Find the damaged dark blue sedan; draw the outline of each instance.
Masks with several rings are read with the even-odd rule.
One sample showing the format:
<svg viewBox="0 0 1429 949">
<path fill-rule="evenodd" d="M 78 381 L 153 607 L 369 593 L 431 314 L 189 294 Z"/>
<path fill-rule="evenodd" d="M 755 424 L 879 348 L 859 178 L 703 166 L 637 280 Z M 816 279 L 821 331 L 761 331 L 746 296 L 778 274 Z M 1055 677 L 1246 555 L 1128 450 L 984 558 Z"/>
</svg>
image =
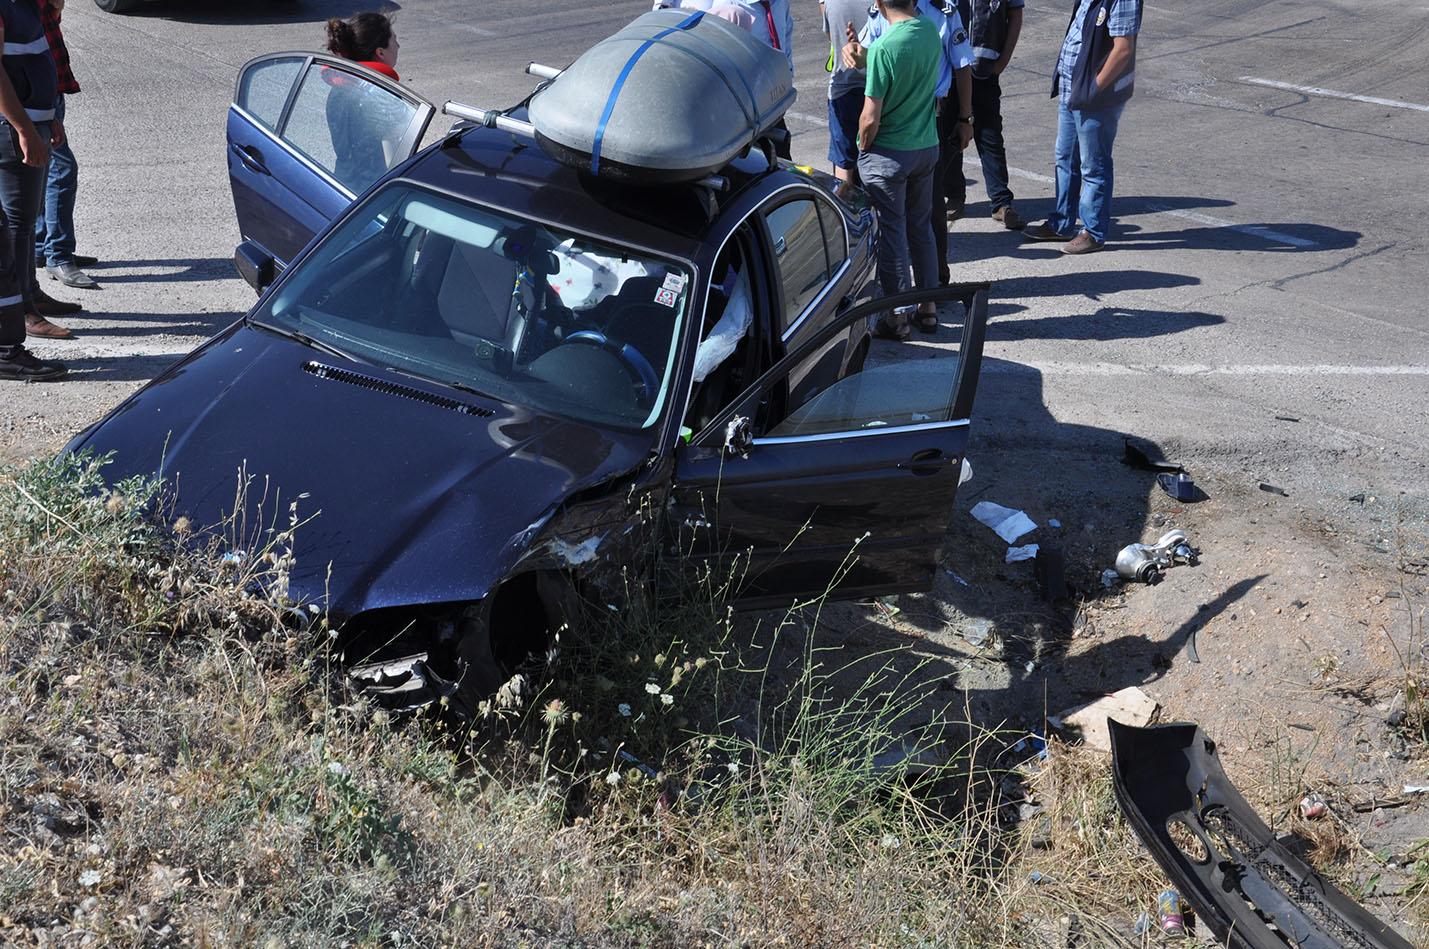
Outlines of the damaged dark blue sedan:
<svg viewBox="0 0 1429 949">
<path fill-rule="evenodd" d="M 868 209 L 836 195 L 829 178 L 751 153 L 706 181 L 648 189 L 598 180 L 551 159 L 511 121 L 464 125 L 417 153 L 432 108 L 405 89 L 346 62 L 312 54 L 279 54 L 246 65 L 229 118 L 230 169 L 242 240 L 239 269 L 262 293 L 253 310 L 126 400 L 70 446 L 113 455 L 112 476 L 155 473 L 171 481 L 177 511 L 206 526 L 278 509 L 302 495 L 291 595 L 323 606 L 383 687 L 434 689 L 472 698 L 497 686 L 525 656 L 541 651 L 577 602 L 615 603 L 629 570 L 700 564 L 739 576 L 734 605 L 753 608 L 822 595 L 859 596 L 929 588 L 962 468 L 985 321 L 985 287 L 944 288 L 933 299 L 964 301 L 929 344 L 872 343 L 868 332 L 874 224 Z M 349 106 L 391 122 L 380 168 L 345 154 L 333 114 Z"/>
</svg>

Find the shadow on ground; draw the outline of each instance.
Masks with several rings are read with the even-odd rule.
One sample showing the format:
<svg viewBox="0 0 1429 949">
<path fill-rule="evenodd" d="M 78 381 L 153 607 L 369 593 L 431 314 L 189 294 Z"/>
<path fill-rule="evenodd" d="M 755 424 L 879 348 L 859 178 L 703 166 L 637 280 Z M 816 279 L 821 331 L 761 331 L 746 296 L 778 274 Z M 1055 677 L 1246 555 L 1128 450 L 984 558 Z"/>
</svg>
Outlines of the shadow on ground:
<svg viewBox="0 0 1429 949">
<path fill-rule="evenodd" d="M 1114 609 L 1120 593 L 1103 589 L 1099 576 L 1126 543 L 1154 538 L 1167 524 L 1150 513 L 1155 475 L 1122 464 L 1124 439 L 1133 435 L 1146 444 L 1148 434 L 1058 422 L 1043 404 L 1041 373 L 1026 366 L 985 357 L 969 456 L 975 475 L 961 490 L 933 590 L 871 602 L 842 602 L 823 605 L 811 640 L 823 665 L 855 685 L 873 675 L 919 696 L 919 708 L 903 712 L 911 722 L 940 715 L 994 731 L 1042 730 L 1046 715 L 1118 690 L 1154 682 L 1178 664 L 1193 661 L 1188 645 L 1201 627 L 1245 597 L 1265 576 L 1250 571 L 1232 579 L 1189 620 L 1177 627 L 1099 641 L 1084 605 L 1097 600 Z M 1027 511 L 1039 528 L 1016 543 L 1034 542 L 1065 553 L 1068 596 L 1054 603 L 1044 602 L 1032 562 L 1004 563 L 1006 544 L 967 513 L 980 499 Z M 768 612 L 749 618 L 778 669 L 797 670 L 811 643 L 803 634 L 765 638 L 783 616 Z M 1068 653 L 1074 636 L 1091 635 L 1090 645 Z"/>
</svg>

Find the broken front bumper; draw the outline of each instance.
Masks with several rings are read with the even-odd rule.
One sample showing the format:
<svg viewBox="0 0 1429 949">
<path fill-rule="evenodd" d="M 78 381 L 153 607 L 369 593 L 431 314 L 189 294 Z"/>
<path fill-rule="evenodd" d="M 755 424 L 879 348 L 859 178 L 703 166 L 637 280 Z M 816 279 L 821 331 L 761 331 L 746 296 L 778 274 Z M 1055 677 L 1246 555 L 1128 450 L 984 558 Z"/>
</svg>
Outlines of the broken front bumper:
<svg viewBox="0 0 1429 949">
<path fill-rule="evenodd" d="M 1194 910 L 1223 944 L 1246 949 L 1338 949 L 1411 949 L 1411 944 L 1321 877 L 1280 842 L 1230 782 L 1219 764 L 1214 743 L 1194 723 L 1137 728 L 1111 722 L 1110 726 L 1115 794 L 1133 829 Z M 1187 845 L 1183 847 L 1172 838 L 1172 828 L 1179 824 L 1176 834 Z"/>
</svg>

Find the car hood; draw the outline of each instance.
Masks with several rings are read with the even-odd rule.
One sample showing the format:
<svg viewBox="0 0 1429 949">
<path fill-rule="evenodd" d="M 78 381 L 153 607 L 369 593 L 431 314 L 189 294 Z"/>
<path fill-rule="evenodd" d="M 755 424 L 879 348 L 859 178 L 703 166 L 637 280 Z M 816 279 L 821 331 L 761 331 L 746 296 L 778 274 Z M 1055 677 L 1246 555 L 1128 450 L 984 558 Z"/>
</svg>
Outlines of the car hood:
<svg viewBox="0 0 1429 949">
<path fill-rule="evenodd" d="M 295 530 L 292 590 L 295 598 L 324 602 L 339 619 L 376 607 L 479 599 L 493 588 L 530 547 L 565 498 L 636 469 L 648 455 L 654 436 L 614 432 L 477 398 L 374 367 L 349 362 L 268 332 L 238 323 L 145 387 L 69 447 L 114 456 L 106 476 L 112 481 L 135 474 L 160 474 L 172 484 L 174 517 L 185 515 L 200 529 L 222 530 L 234 549 L 259 550 L 269 529 L 286 529 L 294 502 L 301 525 Z"/>
</svg>

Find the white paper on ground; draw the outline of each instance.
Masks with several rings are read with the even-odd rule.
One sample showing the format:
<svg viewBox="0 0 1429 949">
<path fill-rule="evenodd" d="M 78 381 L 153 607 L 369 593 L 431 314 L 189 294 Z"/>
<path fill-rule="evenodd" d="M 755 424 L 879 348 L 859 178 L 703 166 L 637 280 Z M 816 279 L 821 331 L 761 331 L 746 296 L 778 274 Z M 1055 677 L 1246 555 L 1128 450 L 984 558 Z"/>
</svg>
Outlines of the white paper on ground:
<svg viewBox="0 0 1429 949">
<path fill-rule="evenodd" d="M 1036 529 L 1037 525 L 1022 511 L 1007 508 L 989 501 L 981 501 L 971 509 L 972 516 L 980 522 L 992 529 L 1007 543 L 1012 544 L 1020 537 Z"/>
<path fill-rule="evenodd" d="M 1036 543 L 1018 547 L 1009 547 L 1006 553 L 1005 563 L 1010 563 L 1034 559 L 1038 555 L 1039 545 Z"/>
</svg>

